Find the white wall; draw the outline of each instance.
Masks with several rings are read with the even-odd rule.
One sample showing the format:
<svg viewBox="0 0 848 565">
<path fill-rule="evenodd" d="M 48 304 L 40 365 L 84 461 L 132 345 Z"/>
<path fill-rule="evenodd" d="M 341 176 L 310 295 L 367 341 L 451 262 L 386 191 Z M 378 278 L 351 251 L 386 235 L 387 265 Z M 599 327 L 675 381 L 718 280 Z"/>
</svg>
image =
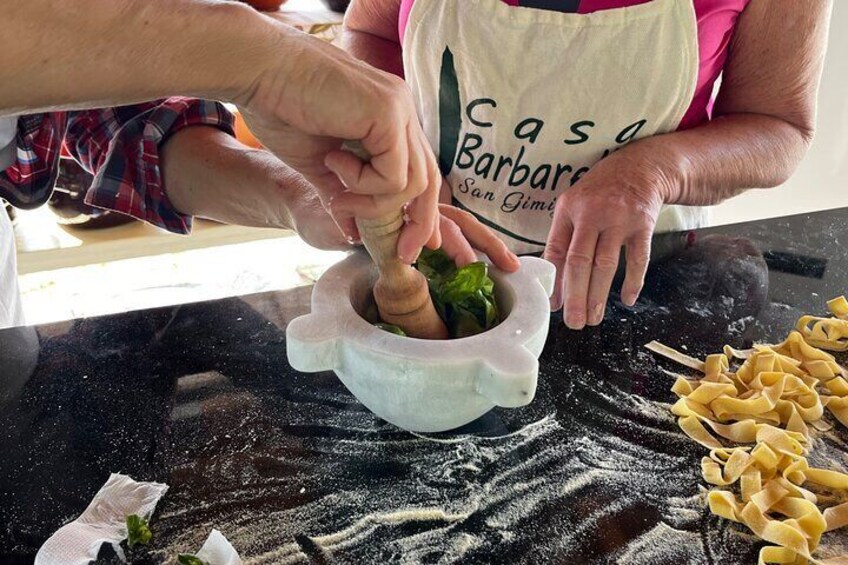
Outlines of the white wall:
<svg viewBox="0 0 848 565">
<path fill-rule="evenodd" d="M 810 152 L 794 176 L 784 185 L 775 189 L 751 191 L 716 207 L 714 213 L 714 224 L 722 224 L 848 206 L 848 0 L 835 0 L 828 52 L 820 96 L 816 139 Z"/>
</svg>

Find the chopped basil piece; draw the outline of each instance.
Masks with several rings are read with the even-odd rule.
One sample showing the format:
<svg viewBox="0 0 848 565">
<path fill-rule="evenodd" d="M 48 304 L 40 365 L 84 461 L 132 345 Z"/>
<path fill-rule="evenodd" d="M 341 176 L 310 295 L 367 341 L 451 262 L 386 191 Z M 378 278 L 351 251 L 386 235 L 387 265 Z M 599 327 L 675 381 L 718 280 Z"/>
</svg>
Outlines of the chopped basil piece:
<svg viewBox="0 0 848 565">
<path fill-rule="evenodd" d="M 180 565 L 208 565 L 208 563 L 191 554 L 178 554 L 177 560 Z"/>
<path fill-rule="evenodd" d="M 135 514 L 133 514 L 126 517 L 127 532 L 127 542 L 129 547 L 131 548 L 138 544 L 145 545 L 151 541 L 152 537 L 152 533 L 146 520 Z"/>
<path fill-rule="evenodd" d="M 391 324 L 383 323 L 377 323 L 373 324 L 378 328 L 390 333 L 392 333 L 406 338 L 406 333 L 399 327 Z"/>
</svg>

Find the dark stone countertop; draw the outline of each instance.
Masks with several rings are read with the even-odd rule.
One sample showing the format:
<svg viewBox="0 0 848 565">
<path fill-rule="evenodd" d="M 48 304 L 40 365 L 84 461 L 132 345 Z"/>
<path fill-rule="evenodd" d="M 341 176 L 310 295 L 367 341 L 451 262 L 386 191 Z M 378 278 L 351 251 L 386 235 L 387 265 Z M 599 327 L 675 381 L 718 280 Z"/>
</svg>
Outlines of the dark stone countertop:
<svg viewBox="0 0 848 565">
<path fill-rule="evenodd" d="M 601 327 L 572 333 L 554 315 L 534 403 L 523 409 L 494 411 L 457 432 L 425 436 L 404 432 L 374 417 L 355 400 L 332 374 L 296 374 L 286 363 L 285 326 L 292 318 L 307 311 L 310 288 L 305 288 L 0 332 L 0 563 L 29 563 L 42 542 L 64 523 L 79 515 L 112 471 L 170 484 L 153 520 L 154 542 L 134 555 L 134 563 L 158 563 L 197 549 L 213 527 L 222 531 L 249 563 L 525 562 L 604 563 L 754 563 L 758 545 L 740 527 L 711 516 L 700 497 L 699 459 L 705 451 L 682 434 L 669 411 L 671 379 L 641 346 L 654 338 L 698 356 L 717 351 L 725 342 L 737 347 L 784 338 L 801 313 L 823 313 L 826 300 L 843 293 L 848 279 L 848 209 L 701 230 L 695 237 L 666 236 L 659 242 L 644 296 L 633 310 L 612 303 Z M 816 456 L 848 468 L 844 428 L 817 442 Z M 824 538 L 844 543 L 847 536 L 837 533 Z"/>
</svg>

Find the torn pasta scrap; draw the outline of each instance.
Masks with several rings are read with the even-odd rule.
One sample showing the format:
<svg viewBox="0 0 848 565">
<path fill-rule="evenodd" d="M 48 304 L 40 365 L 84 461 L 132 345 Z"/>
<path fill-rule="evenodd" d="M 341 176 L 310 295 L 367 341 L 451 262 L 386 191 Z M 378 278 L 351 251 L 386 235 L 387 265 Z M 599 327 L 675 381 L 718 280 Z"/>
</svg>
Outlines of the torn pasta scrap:
<svg viewBox="0 0 848 565">
<path fill-rule="evenodd" d="M 742 523 L 763 540 L 776 545 L 761 548 L 758 563 L 799 563 L 817 562 L 812 556 L 824 533 L 848 525 L 848 473 L 810 467 L 806 457 L 809 448 L 810 426 L 823 431 L 830 428 L 822 419 L 826 409 L 843 425 L 848 426 L 848 373 L 828 351 L 848 351 L 848 301 L 841 297 L 828 302 L 832 318 L 802 317 L 784 342 L 776 345 L 756 345 L 750 350 L 740 351 L 726 345 L 722 354 L 709 355 L 703 362 L 657 342 L 646 344 L 647 349 L 701 373 L 697 378 L 678 374 L 672 390 L 679 398 L 672 408 L 681 430 L 698 443 L 710 449 L 710 456 L 702 458 L 701 469 L 704 481 L 719 488 L 711 490 L 707 498 L 711 512 L 726 519 Z M 720 439 L 736 444 L 727 448 Z"/>
</svg>

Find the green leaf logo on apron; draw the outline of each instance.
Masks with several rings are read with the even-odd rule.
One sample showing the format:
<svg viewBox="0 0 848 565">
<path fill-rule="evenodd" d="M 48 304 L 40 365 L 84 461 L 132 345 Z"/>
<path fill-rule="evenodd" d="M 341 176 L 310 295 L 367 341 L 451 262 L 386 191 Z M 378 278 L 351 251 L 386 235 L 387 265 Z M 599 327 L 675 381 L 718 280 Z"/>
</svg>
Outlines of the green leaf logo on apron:
<svg viewBox="0 0 848 565">
<path fill-rule="evenodd" d="M 461 107 L 459 86 L 452 52 L 446 47 L 442 57 L 442 63 L 440 75 L 439 114 L 440 137 L 439 156 L 439 162 L 442 175 L 447 177 L 451 171 L 458 147 L 461 124 Z"/>
</svg>

